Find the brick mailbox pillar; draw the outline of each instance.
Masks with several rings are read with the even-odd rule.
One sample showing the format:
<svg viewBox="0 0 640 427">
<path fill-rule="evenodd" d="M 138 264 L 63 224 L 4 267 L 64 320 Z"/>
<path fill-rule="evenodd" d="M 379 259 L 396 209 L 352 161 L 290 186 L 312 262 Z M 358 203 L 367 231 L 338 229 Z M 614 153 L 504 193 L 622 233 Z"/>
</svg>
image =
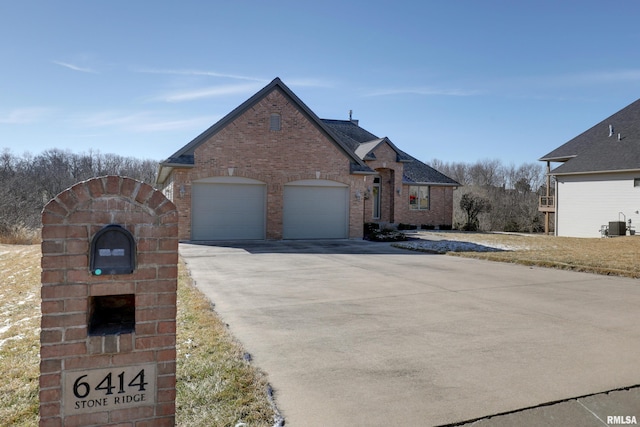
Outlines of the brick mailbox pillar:
<svg viewBox="0 0 640 427">
<path fill-rule="evenodd" d="M 106 176 L 79 183 L 59 194 L 45 206 L 42 216 L 42 289 L 40 404 L 40 426 L 171 426 L 175 425 L 176 311 L 178 244 L 178 217 L 175 205 L 147 184 L 126 177 Z"/>
</svg>

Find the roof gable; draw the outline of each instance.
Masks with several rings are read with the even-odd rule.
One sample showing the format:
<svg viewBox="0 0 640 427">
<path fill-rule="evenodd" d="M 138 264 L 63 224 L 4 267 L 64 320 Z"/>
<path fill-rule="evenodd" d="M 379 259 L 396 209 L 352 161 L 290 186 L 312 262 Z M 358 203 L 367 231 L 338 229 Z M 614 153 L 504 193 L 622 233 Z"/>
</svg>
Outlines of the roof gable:
<svg viewBox="0 0 640 427">
<path fill-rule="evenodd" d="M 338 147 L 343 154 L 351 160 L 353 172 L 371 172 L 364 162 L 356 156 L 352 148 L 339 137 L 316 116 L 278 77 L 213 125 L 199 135 L 160 164 L 158 175 L 158 182 L 162 184 L 173 167 L 188 167 L 194 164 L 194 151 L 205 142 L 275 90 L 279 90 L 292 104 L 334 144 Z"/>
<path fill-rule="evenodd" d="M 375 151 L 385 144 L 396 154 L 396 162 L 400 163 L 413 161 L 413 158 L 396 147 L 388 137 L 384 137 L 362 143 L 359 146 L 356 150 L 356 154 L 363 160 L 376 160 L 377 158 Z"/>
<path fill-rule="evenodd" d="M 403 181 L 411 183 L 449 185 L 458 186 L 458 183 L 399 149 L 386 137 L 380 138 L 359 126 L 356 120 L 340 120 L 320 119 L 278 78 L 276 78 L 266 86 L 164 161 L 160 163 L 157 175 L 157 183 L 163 184 L 170 175 L 173 168 L 189 168 L 194 166 L 194 153 L 197 148 L 262 100 L 277 89 L 296 108 L 350 160 L 350 169 L 352 174 L 376 174 L 364 161 L 375 159 L 375 149 L 385 142 L 396 154 L 397 161 L 405 163 Z"/>
<path fill-rule="evenodd" d="M 361 143 L 355 150 L 356 154 L 360 158 L 366 161 L 369 160 L 376 160 L 376 157 L 373 151 L 386 139 L 382 138 L 378 138 L 371 141 Z"/>
<path fill-rule="evenodd" d="M 607 118 L 541 158 L 538 160 L 545 161 L 564 162 L 564 164 L 553 170 L 553 174 L 600 172 L 640 169 L 640 99 Z"/>
</svg>

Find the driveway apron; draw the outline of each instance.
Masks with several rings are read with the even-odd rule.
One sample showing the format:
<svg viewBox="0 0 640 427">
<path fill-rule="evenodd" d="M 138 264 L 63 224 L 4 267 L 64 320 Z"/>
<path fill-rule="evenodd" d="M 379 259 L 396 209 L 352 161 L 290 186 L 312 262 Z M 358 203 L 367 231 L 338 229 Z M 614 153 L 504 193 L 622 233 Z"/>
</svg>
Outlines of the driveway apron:
<svg viewBox="0 0 640 427">
<path fill-rule="evenodd" d="M 253 357 L 253 362 L 267 373 L 276 394 L 276 402 L 289 427 L 342 426 L 438 425 L 455 423 L 571 398 L 640 384 L 640 334 L 638 308 L 640 289 L 638 280 L 538 268 L 400 250 L 386 244 L 361 241 L 336 241 L 328 242 L 287 242 L 219 243 L 214 246 L 181 244 L 180 251 L 198 288 L 215 303 L 215 309 Z"/>
</svg>

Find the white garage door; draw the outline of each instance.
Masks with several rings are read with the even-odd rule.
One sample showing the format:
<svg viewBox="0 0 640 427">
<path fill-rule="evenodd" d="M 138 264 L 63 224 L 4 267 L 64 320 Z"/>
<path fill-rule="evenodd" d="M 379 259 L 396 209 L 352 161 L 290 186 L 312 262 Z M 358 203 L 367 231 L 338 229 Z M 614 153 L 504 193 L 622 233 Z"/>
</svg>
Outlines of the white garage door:
<svg viewBox="0 0 640 427">
<path fill-rule="evenodd" d="M 265 184 L 259 181 L 240 177 L 215 177 L 194 182 L 192 192 L 192 240 L 242 240 L 265 239 L 265 198 L 266 188 Z"/>
<path fill-rule="evenodd" d="M 344 238 L 348 237 L 348 187 L 344 184 L 332 181 L 322 180 L 305 180 L 289 183 L 284 186 L 283 233 L 283 239 L 319 239 Z"/>
</svg>

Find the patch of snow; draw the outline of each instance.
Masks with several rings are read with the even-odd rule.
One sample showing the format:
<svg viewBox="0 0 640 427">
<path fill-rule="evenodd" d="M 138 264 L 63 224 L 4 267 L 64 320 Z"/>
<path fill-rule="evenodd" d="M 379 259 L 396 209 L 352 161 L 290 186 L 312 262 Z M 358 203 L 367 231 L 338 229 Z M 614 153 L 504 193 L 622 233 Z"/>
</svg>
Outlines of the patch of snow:
<svg viewBox="0 0 640 427">
<path fill-rule="evenodd" d="M 11 340 L 19 340 L 25 338 L 25 336 L 21 334 L 1 340 L 0 341 L 0 348 L 2 348 L 5 343 Z"/>
<path fill-rule="evenodd" d="M 32 317 L 27 317 L 19 320 L 14 323 L 16 324 L 20 324 L 25 323 L 39 316 L 30 316 Z"/>
<path fill-rule="evenodd" d="M 406 249 L 439 253 L 456 252 L 495 252 L 516 250 L 520 248 L 499 244 L 481 242 L 477 243 L 461 241 L 447 240 L 427 240 L 422 239 L 418 240 L 398 243 L 393 244 L 393 246 Z"/>
</svg>

